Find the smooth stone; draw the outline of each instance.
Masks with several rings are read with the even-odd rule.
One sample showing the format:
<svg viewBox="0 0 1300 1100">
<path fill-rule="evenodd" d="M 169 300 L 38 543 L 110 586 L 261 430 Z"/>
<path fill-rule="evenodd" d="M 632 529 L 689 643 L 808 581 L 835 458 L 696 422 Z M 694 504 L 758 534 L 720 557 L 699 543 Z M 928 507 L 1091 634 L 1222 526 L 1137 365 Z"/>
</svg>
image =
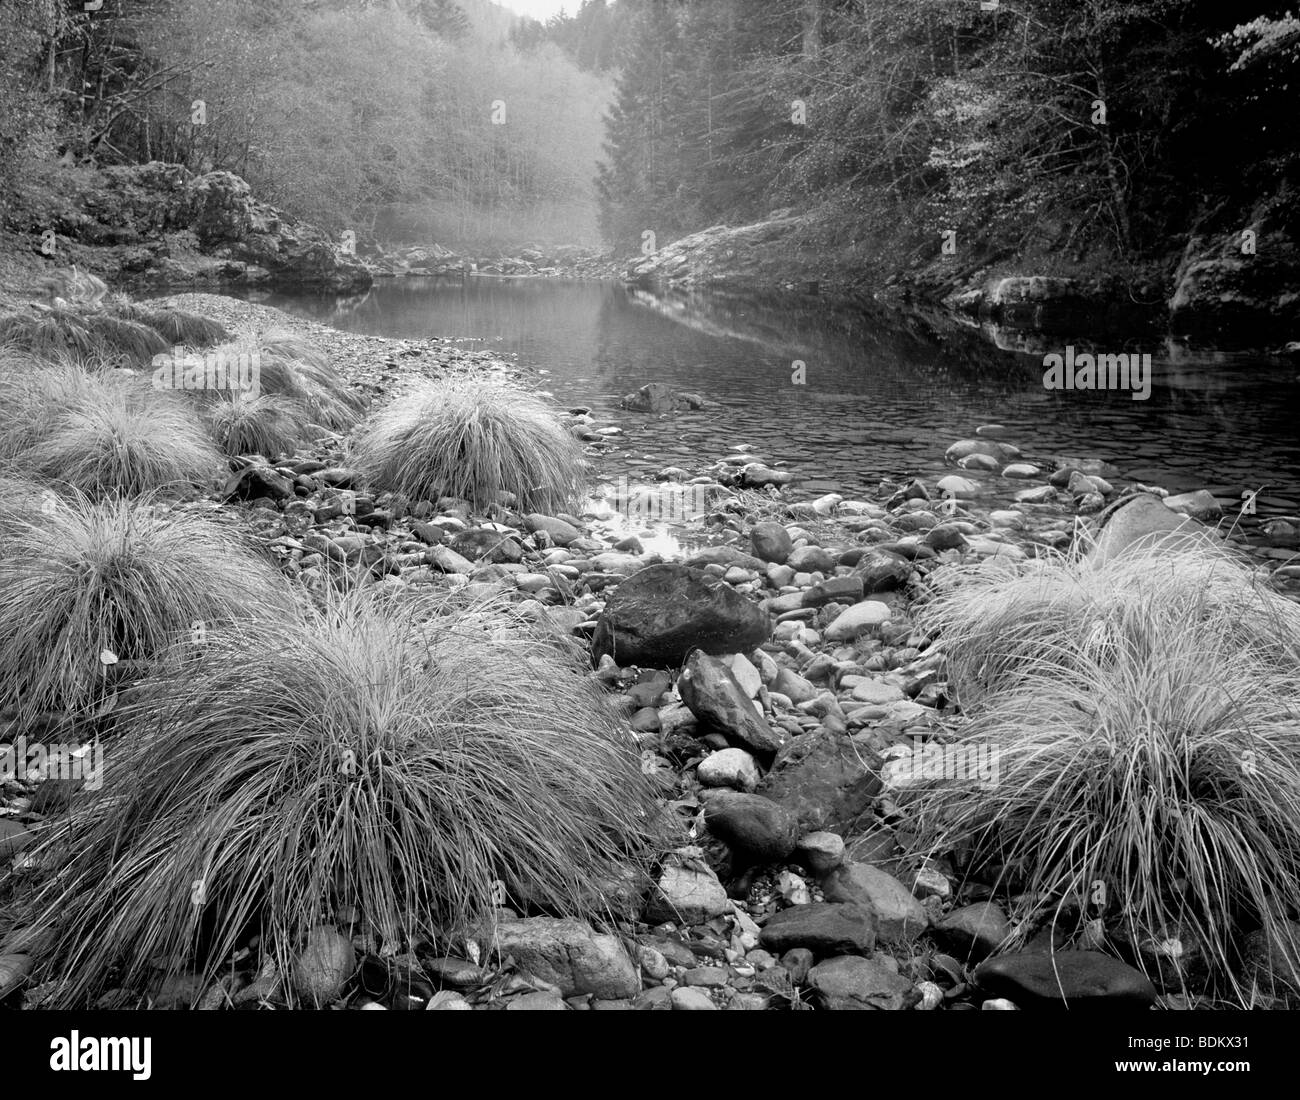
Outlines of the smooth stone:
<svg viewBox="0 0 1300 1100">
<path fill-rule="evenodd" d="M 671 1005 L 674 1010 L 691 1011 L 706 1011 L 717 1010 L 717 1006 L 703 989 L 689 986 L 678 986 L 671 991 Z"/>
<path fill-rule="evenodd" d="M 994 902 L 983 901 L 963 906 L 945 915 L 934 926 L 936 934 L 951 946 L 960 957 L 981 960 L 994 953 L 1011 935 L 1012 928 L 1003 910 Z"/>
<path fill-rule="evenodd" d="M 619 936 L 594 931 L 587 923 L 576 919 L 538 916 L 498 922 L 479 936 L 485 949 L 513 957 L 517 964 L 537 977 L 557 987 L 561 997 L 589 994 L 603 999 L 635 996 L 640 990 L 640 981 L 634 964 Z"/>
<path fill-rule="evenodd" d="M 745 655 L 737 653 L 723 657 L 722 660 L 728 665 L 736 679 L 748 697 L 752 699 L 757 697 L 762 686 L 762 679 L 758 671 Z"/>
<path fill-rule="evenodd" d="M 1109 1009 L 1113 1007 L 1150 1008 L 1157 998 L 1156 988 L 1144 974 L 1114 957 L 1094 951 L 1059 951 L 1010 954 L 987 960 L 975 968 L 974 977 L 979 988 L 994 996 L 1008 999 L 1021 1008 Z"/>
<path fill-rule="evenodd" d="M 906 1007 L 913 988 L 911 982 L 903 977 L 880 956 L 864 957 L 845 956 L 826 960 L 811 969 L 807 982 L 825 1010 L 882 1010 L 897 1011 Z"/>
<path fill-rule="evenodd" d="M 1012 463 L 1004 468 L 1001 473 L 1002 477 L 1010 479 L 1025 479 L 1037 477 L 1041 474 L 1041 470 L 1032 464 L 1024 463 Z"/>
<path fill-rule="evenodd" d="M 697 774 L 700 783 L 712 787 L 726 787 L 745 792 L 753 791 L 760 781 L 760 774 L 757 762 L 751 754 L 740 748 L 729 748 L 712 753 L 698 765 Z"/>
<path fill-rule="evenodd" d="M 799 835 L 798 823 L 794 816 L 780 804 L 761 795 L 719 790 L 710 795 L 705 806 L 705 823 L 710 832 L 739 854 L 755 862 L 770 862 L 785 859 L 794 851 Z"/>
<path fill-rule="evenodd" d="M 670 866 L 663 870 L 655 890 L 651 892 L 643 917 L 649 922 L 678 921 L 687 925 L 701 924 L 730 910 L 731 904 L 725 889 L 711 870 Z"/>
<path fill-rule="evenodd" d="M 888 605 L 878 601 L 866 600 L 844 610 L 825 630 L 825 639 L 830 642 L 851 641 L 863 633 L 892 620 L 893 614 Z"/>
<path fill-rule="evenodd" d="M 677 684 L 680 697 L 700 722 L 742 742 L 748 748 L 760 754 L 770 755 L 780 748 L 784 740 L 757 710 L 729 667 L 720 660 L 697 650 L 690 654 Z"/>
<path fill-rule="evenodd" d="M 879 547 L 867 549 L 854 568 L 854 575 L 862 581 L 864 595 L 897 589 L 905 586 L 911 576 L 912 564 L 904 555 Z"/>
<path fill-rule="evenodd" d="M 879 939 L 891 943 L 906 942 L 916 938 L 929 927 L 929 917 L 925 908 L 897 878 L 877 868 L 864 863 L 851 862 L 843 864 L 831 872 L 821 884 L 827 901 L 855 903 L 873 911 Z"/>
<path fill-rule="evenodd" d="M 902 700 L 906 697 L 901 688 L 894 684 L 872 680 L 866 680 L 855 685 L 852 690 L 852 698 L 857 701 L 877 705 L 881 705 Z"/>
<path fill-rule="evenodd" d="M 1102 527 L 1089 556 L 1090 561 L 1101 564 L 1123 553 L 1135 550 L 1172 550 L 1193 549 L 1215 543 L 1206 528 L 1193 519 L 1181 516 L 1167 507 L 1161 498 L 1148 494 L 1140 494 L 1131 498 L 1109 516 Z"/>
<path fill-rule="evenodd" d="M 799 857 L 812 873 L 821 876 L 833 871 L 842 864 L 845 848 L 844 839 L 836 833 L 822 830 L 806 834 L 799 841 L 796 847 L 796 851 Z"/>
<path fill-rule="evenodd" d="M 830 573 L 837 563 L 838 553 L 819 546 L 806 545 L 794 549 L 788 557 L 787 564 L 798 572 L 820 572 L 824 574 Z"/>
<path fill-rule="evenodd" d="M 813 585 L 802 593 L 802 606 L 806 608 L 818 608 L 832 602 L 847 604 L 852 604 L 861 600 L 864 594 L 864 578 L 860 575 L 832 577 Z"/>
<path fill-rule="evenodd" d="M 961 499 L 970 499 L 979 495 L 980 489 L 978 484 L 970 479 L 954 475 L 947 475 L 938 481 L 936 486 L 940 494 Z"/>
<path fill-rule="evenodd" d="M 1056 490 L 1050 485 L 1042 485 L 1018 491 L 1013 498 L 1017 503 L 1042 504 L 1049 503 L 1055 500 L 1057 496 Z"/>
<path fill-rule="evenodd" d="M 756 556 L 766 562 L 780 564 L 786 561 L 793 549 L 793 541 L 783 525 L 772 521 L 764 521 L 754 525 L 750 533 L 751 544 Z"/>
<path fill-rule="evenodd" d="M 634 664 L 654 668 L 676 668 L 694 648 L 710 653 L 732 653 L 752 650 L 768 639 L 769 615 L 723 581 L 712 579 L 702 572 L 673 562 L 644 567 L 617 585 L 598 618 L 593 644 L 593 658 L 611 654 L 622 665 Z"/>
<path fill-rule="evenodd" d="M 773 953 L 782 954 L 792 948 L 803 947 L 820 956 L 852 954 L 867 955 L 874 949 L 876 938 L 874 919 L 870 912 L 856 905 L 824 902 L 814 902 L 779 911 L 770 917 L 760 933 L 760 946 Z"/>
</svg>

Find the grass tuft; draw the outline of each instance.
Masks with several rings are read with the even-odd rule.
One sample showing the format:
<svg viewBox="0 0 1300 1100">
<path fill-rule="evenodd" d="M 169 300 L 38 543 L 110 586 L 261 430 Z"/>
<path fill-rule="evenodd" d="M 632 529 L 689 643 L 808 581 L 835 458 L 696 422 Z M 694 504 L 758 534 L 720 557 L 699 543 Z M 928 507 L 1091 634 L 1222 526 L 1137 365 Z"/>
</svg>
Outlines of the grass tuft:
<svg viewBox="0 0 1300 1100">
<path fill-rule="evenodd" d="M 106 648 L 124 661 L 151 660 L 199 621 L 212 630 L 221 622 L 247 616 L 251 610 L 287 613 L 292 601 L 287 583 L 239 537 L 191 512 L 165 510 L 152 498 L 95 501 L 81 493 L 58 497 L 22 483 L 0 499 L 0 529 L 5 537 L 0 559 L 0 711 L 10 706 L 32 713 L 53 709 L 83 711 L 98 699 L 106 683 L 99 656 Z"/>
<path fill-rule="evenodd" d="M 422 598 L 381 603 L 355 593 L 319 610 L 214 631 L 202 652 L 184 654 L 121 703 L 109 797 L 87 797 L 49 843 L 68 863 L 36 896 L 27 937 L 50 974 L 62 979 L 55 1004 L 85 1004 L 110 985 L 140 990 L 153 976 L 151 966 L 212 975 L 255 932 L 284 974 L 313 926 L 351 908 L 387 952 L 458 934 L 492 913 L 498 881 L 524 888 L 538 905 L 585 915 L 602 906 L 601 887 L 657 855 L 657 816 L 632 740 L 574 657 L 526 630 L 527 624 L 498 603 L 456 606 Z M 203 882 L 203 903 L 192 902 L 194 882 Z"/>
<path fill-rule="evenodd" d="M 204 416 L 218 444 L 227 455 L 236 456 L 256 453 L 273 460 L 282 454 L 292 454 L 300 444 L 303 433 L 302 410 L 295 402 L 282 397 L 263 393 L 254 397 L 236 391 L 221 394 L 203 409 Z"/>
<path fill-rule="evenodd" d="M 155 390 L 145 377 L 121 372 L 88 373 L 68 363 L 33 365 L 8 357 L 0 365 L 0 398 L 11 413 L 0 426 L 0 457 L 9 460 L 21 476 L 60 484 L 91 494 L 119 493 L 134 494 L 170 486 L 204 485 L 222 472 L 226 463 L 191 409 L 176 395 Z"/>
<path fill-rule="evenodd" d="M 1256 927 L 1294 950 L 1292 919 L 1300 904 L 1300 608 L 1266 588 L 1222 549 L 1127 553 L 1099 568 L 1080 560 L 956 571 L 921 620 L 938 633 L 969 725 L 959 743 L 990 748 L 997 762 L 996 782 L 989 788 L 952 780 L 919 787 L 906 800 L 924 848 L 964 853 L 963 861 L 1013 892 L 1049 900 L 1056 925 L 1073 934 L 1097 916 L 1133 942 L 1178 940 L 1205 954 L 1216 991 L 1243 1004 L 1251 997 L 1238 978 L 1237 943 Z"/>
<path fill-rule="evenodd" d="M 367 424 L 355 453 L 356 463 L 374 485 L 406 493 L 411 499 L 464 498 L 479 510 L 496 501 L 499 491 L 513 493 L 524 510 L 553 511 L 572 503 L 582 492 L 584 465 L 581 448 L 542 399 L 501 382 L 475 379 L 428 383 L 388 406 Z"/>
<path fill-rule="evenodd" d="M 231 334 L 222 324 L 214 320 L 171 307 L 148 308 L 128 301 L 115 301 L 108 306 L 109 314 L 123 319 L 140 323 L 154 330 L 166 341 L 168 347 L 179 345 L 199 349 L 208 348 L 231 340 Z"/>
</svg>

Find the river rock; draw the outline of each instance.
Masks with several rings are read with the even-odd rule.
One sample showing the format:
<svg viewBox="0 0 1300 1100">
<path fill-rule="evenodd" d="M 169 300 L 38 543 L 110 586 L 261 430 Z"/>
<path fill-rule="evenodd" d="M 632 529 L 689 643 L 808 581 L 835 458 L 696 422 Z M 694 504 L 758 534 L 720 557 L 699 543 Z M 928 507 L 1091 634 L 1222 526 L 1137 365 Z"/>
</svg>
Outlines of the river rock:
<svg viewBox="0 0 1300 1100">
<path fill-rule="evenodd" d="M 770 772 L 760 784 L 759 792 L 780 803 L 793 814 L 802 829 L 808 831 L 826 830 L 850 837 L 881 790 L 880 771 L 882 763 L 878 755 L 856 743 L 846 734 L 822 727 L 793 739 L 777 756 Z"/>
<path fill-rule="evenodd" d="M 767 613 L 723 581 L 676 562 L 643 567 L 617 586 L 599 617 L 593 640 L 593 656 L 596 661 L 608 653 L 621 665 L 635 664 L 648 667 L 669 668 L 679 666 L 694 647 L 710 654 L 749 651 L 768 639 L 769 625 Z"/>
<path fill-rule="evenodd" d="M 780 748 L 783 740 L 772 728 L 765 717 L 757 710 L 732 672 L 722 661 L 695 649 L 688 658 L 678 682 L 678 691 L 682 700 L 700 722 L 732 737 L 757 753 L 770 755 Z"/>
<path fill-rule="evenodd" d="M 674 921 L 689 925 L 700 924 L 729 911 L 731 907 L 726 891 L 714 872 L 706 867 L 670 865 L 665 867 L 645 907 L 642 918 L 651 923 Z"/>
<path fill-rule="evenodd" d="M 1131 548 L 1188 549 L 1207 544 L 1210 538 L 1203 527 L 1194 520 L 1180 516 L 1167 507 L 1160 498 L 1150 494 L 1138 494 L 1116 509 L 1105 522 L 1090 553 L 1090 560 L 1100 565 Z"/>
<path fill-rule="evenodd" d="M 864 592 L 863 576 L 837 576 L 813 585 L 802 593 L 802 607 L 819 608 L 830 602 L 845 604 L 853 604 L 862 599 Z"/>
<path fill-rule="evenodd" d="M 468 528 L 454 536 L 449 544 L 451 550 L 471 561 L 486 561 L 494 563 L 518 563 L 522 558 L 522 547 L 508 534 L 491 528 Z"/>
<path fill-rule="evenodd" d="M 867 600 L 856 604 L 843 611 L 826 629 L 824 633 L 826 640 L 831 642 L 852 641 L 860 635 L 885 623 L 892 619 L 892 613 L 888 605 L 878 601 Z"/>
<path fill-rule="evenodd" d="M 736 566 L 746 570 L 751 570 L 761 573 L 766 570 L 766 563 L 758 558 L 746 553 L 731 545 L 723 545 L 704 547 L 690 555 L 684 564 L 696 568 L 702 568 L 711 564 L 727 567 Z"/>
<path fill-rule="evenodd" d="M 1206 490 L 1198 490 L 1193 492 L 1175 495 L 1164 498 L 1163 504 L 1172 511 L 1184 514 L 1198 520 L 1208 520 L 1216 518 L 1222 514 L 1222 508 L 1214 496 Z"/>
<path fill-rule="evenodd" d="M 980 489 L 978 484 L 970 479 L 954 475 L 947 475 L 939 480 L 936 487 L 941 495 L 953 497 L 960 499 L 970 499 L 979 495 Z"/>
<path fill-rule="evenodd" d="M 898 879 L 882 870 L 864 863 L 843 863 L 823 880 L 822 887 L 826 901 L 854 903 L 868 909 L 874 914 L 879 938 L 885 942 L 908 942 L 924 932 L 929 927 L 929 917 L 924 907 Z"/>
<path fill-rule="evenodd" d="M 953 948 L 960 958 L 982 959 L 992 954 L 1008 939 L 1012 931 L 1010 923 L 1000 906 L 993 902 L 984 901 L 963 906 L 947 914 L 934 925 L 936 934 Z"/>
<path fill-rule="evenodd" d="M 784 526 L 772 521 L 764 521 L 754 525 L 750 533 L 751 542 L 756 556 L 766 562 L 781 564 L 786 561 L 793 548 L 793 542 Z"/>
<path fill-rule="evenodd" d="M 521 919 L 498 921 L 491 930 L 479 934 L 483 947 L 504 957 L 511 956 L 523 969 L 558 988 L 562 997 L 588 994 L 604 999 L 636 996 L 640 989 L 640 982 L 633 961 L 617 936 L 595 932 L 586 922 L 573 919 L 540 916 Z"/>
<path fill-rule="evenodd" d="M 905 1008 L 912 994 L 912 984 L 881 956 L 863 957 L 849 955 L 829 959 L 812 968 L 808 976 L 808 983 L 824 1010 L 880 1010 L 897 1011 Z"/>
<path fill-rule="evenodd" d="M 671 1005 L 674 1010 L 693 1011 L 702 1011 L 717 1010 L 717 1006 L 703 989 L 690 986 L 678 986 L 672 990 L 670 995 Z"/>
<path fill-rule="evenodd" d="M 868 595 L 878 592 L 901 588 L 907 583 L 911 575 L 912 564 L 900 554 L 878 548 L 868 548 L 862 555 L 854 568 L 854 577 L 861 580 L 864 594 Z"/>
<path fill-rule="evenodd" d="M 800 833 L 795 817 L 781 805 L 763 796 L 719 790 L 709 796 L 705 809 L 705 823 L 712 834 L 725 842 L 732 850 L 754 862 L 772 862 L 786 859 L 794 850 Z"/>
<path fill-rule="evenodd" d="M 635 412 L 660 413 L 700 407 L 701 399 L 696 395 L 676 392 L 664 383 L 652 382 L 643 386 L 638 390 L 623 397 L 621 403 L 622 408 Z"/>
<path fill-rule="evenodd" d="M 538 513 L 534 513 L 524 516 L 524 526 L 530 532 L 544 531 L 557 546 L 566 547 L 576 539 L 582 537 L 582 532 L 571 524 L 563 520 Z"/>
<path fill-rule="evenodd" d="M 306 945 L 293 967 L 293 984 L 299 996 L 305 1001 L 319 1006 L 336 1000 L 356 969 L 355 951 L 351 940 L 330 926 L 318 926 L 309 933 Z"/>
<path fill-rule="evenodd" d="M 817 956 L 854 955 L 869 955 L 877 942 L 873 916 L 866 910 L 851 904 L 815 902 L 781 910 L 771 916 L 763 927 L 759 936 L 760 947 L 779 955 L 793 948 L 805 947 Z"/>
<path fill-rule="evenodd" d="M 1009 999 L 1022 1009 L 1037 1008 L 1101 1009 L 1116 1007 L 1149 1009 L 1157 997 L 1155 986 L 1141 972 L 1111 956 L 1093 951 L 1058 951 L 1010 954 L 987 960 L 975 968 L 974 977 L 979 988 L 992 995 Z"/>
<path fill-rule="evenodd" d="M 697 769 L 697 777 L 703 785 L 713 787 L 728 787 L 744 792 L 752 792 L 759 782 L 760 776 L 758 765 L 751 754 L 740 748 L 729 748 L 712 753 L 701 762 Z"/>
<path fill-rule="evenodd" d="M 744 692 L 751 700 L 758 697 L 763 683 L 762 676 L 752 662 L 743 654 L 737 653 L 720 658 L 730 669 Z"/>
<path fill-rule="evenodd" d="M 799 841 L 796 849 L 799 857 L 808 869 L 817 875 L 826 875 L 841 865 L 845 849 L 844 841 L 838 834 L 827 831 L 814 831 L 803 836 Z M 826 900 L 853 900 L 851 899 L 831 899 Z"/>
<path fill-rule="evenodd" d="M 981 455 L 990 457 L 1002 463 L 1019 458 L 1020 452 L 1017 447 L 988 438 L 961 440 L 949 446 L 945 452 L 945 461 L 954 463 L 973 455 Z"/>
<path fill-rule="evenodd" d="M 793 549 L 785 562 L 798 573 L 803 572 L 811 573 L 815 572 L 830 573 L 837 563 L 838 554 L 819 546 L 807 545 Z"/>
<path fill-rule="evenodd" d="M 761 463 L 753 462 L 742 466 L 737 476 L 740 486 L 748 488 L 762 488 L 770 485 L 779 487 L 790 484 L 797 479 L 792 471 L 773 469 Z"/>
</svg>

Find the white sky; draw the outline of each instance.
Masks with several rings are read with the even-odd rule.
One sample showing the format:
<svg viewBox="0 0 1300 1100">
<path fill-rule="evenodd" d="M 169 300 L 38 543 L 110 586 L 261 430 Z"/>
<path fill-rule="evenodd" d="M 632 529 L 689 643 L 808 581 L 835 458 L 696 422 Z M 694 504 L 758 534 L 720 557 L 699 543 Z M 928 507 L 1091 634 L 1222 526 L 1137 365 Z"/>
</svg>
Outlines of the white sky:
<svg viewBox="0 0 1300 1100">
<path fill-rule="evenodd" d="M 529 16 L 540 21 L 544 22 L 551 16 L 558 13 L 563 9 L 567 10 L 570 14 L 575 13 L 582 0 L 496 0 L 497 3 L 521 15 Z"/>
</svg>

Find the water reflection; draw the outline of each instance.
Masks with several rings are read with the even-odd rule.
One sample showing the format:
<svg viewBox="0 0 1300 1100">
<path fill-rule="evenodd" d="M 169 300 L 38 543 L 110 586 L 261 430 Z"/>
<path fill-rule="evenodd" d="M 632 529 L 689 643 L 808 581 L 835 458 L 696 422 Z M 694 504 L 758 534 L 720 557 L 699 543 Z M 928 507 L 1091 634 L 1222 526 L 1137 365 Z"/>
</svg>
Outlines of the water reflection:
<svg viewBox="0 0 1300 1100">
<path fill-rule="evenodd" d="M 350 331 L 409 338 L 475 338 L 539 371 L 539 384 L 567 405 L 584 405 L 622 425 L 610 464 L 635 474 L 712 460 L 737 443 L 848 493 L 873 489 L 880 479 L 939 472 L 945 447 L 983 423 L 999 422 L 1031 461 L 1063 454 L 1094 456 L 1113 463 L 1125 479 L 1162 484 L 1174 490 L 1206 487 L 1227 500 L 1269 485 L 1257 502 L 1261 516 L 1294 511 L 1300 442 L 1295 423 L 1300 389 L 1295 363 L 1277 357 L 1167 339 L 1148 327 L 1100 335 L 1084 331 L 1044 333 L 999 325 L 963 325 L 920 312 L 889 310 L 868 302 L 852 310 L 829 311 L 818 299 L 740 300 L 704 296 L 663 298 L 605 281 L 428 277 L 382 281 L 360 299 L 274 294 L 265 301 Z M 1044 390 L 1042 356 L 1071 343 L 1080 351 L 1153 353 L 1151 399 L 1134 402 L 1129 393 Z M 623 413 L 618 399 L 652 380 L 704 394 L 712 405 L 699 411 L 658 415 Z"/>
</svg>

